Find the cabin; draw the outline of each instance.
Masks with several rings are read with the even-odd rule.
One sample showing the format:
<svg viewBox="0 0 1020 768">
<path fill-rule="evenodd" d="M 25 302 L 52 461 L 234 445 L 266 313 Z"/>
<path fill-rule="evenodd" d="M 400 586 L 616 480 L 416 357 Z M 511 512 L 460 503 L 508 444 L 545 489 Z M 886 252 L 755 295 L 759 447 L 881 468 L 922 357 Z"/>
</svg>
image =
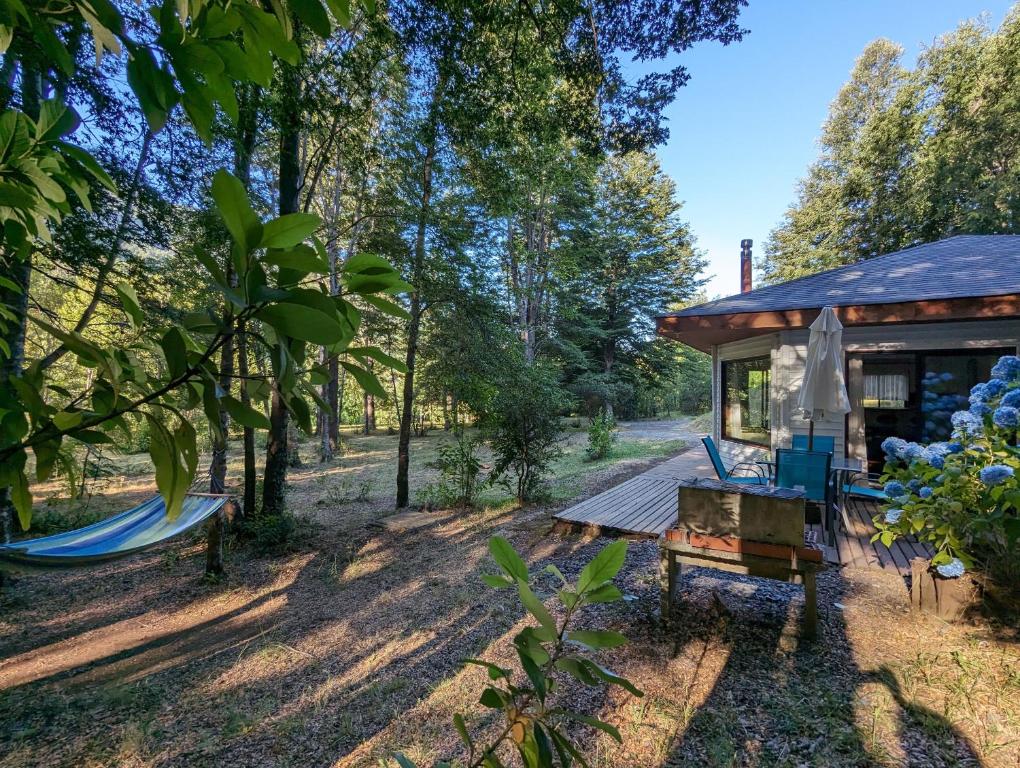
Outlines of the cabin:
<svg viewBox="0 0 1020 768">
<path fill-rule="evenodd" d="M 790 447 L 793 434 L 807 433 L 808 423 L 796 410 L 811 324 L 824 306 L 832 306 L 843 324 L 844 367 L 852 410 L 849 414 L 815 422 L 815 434 L 833 436 L 837 455 L 863 459 L 874 472 L 881 468 L 881 442 L 888 436 L 927 442 L 948 438 L 951 413 L 966 405 L 971 386 L 989 378 L 991 366 L 1003 354 L 1016 354 L 1020 343 L 1020 235 L 963 235 L 919 246 L 782 283 L 751 288 L 751 241 L 742 241 L 742 293 L 657 317 L 657 332 L 712 355 L 714 439 L 727 460 L 753 460 L 778 447 Z"/>
</svg>

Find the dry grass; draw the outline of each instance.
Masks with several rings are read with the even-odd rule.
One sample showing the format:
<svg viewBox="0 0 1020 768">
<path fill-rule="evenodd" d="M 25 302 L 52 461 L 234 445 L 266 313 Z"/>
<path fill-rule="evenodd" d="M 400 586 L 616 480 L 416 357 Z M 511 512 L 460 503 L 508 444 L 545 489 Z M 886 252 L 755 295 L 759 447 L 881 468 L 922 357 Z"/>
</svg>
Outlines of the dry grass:
<svg viewBox="0 0 1020 768">
<path fill-rule="evenodd" d="M 485 543 L 494 532 L 509 537 L 536 568 L 552 562 L 574 576 L 603 542 L 548 536 L 551 507 L 516 509 L 494 490 L 486 508 L 467 513 L 437 513 L 431 526 L 397 535 L 365 525 L 390 511 L 394 437 L 352 438 L 348 454 L 332 467 L 310 465 L 292 474 L 291 505 L 310 518 L 302 545 L 284 555 L 262 558 L 242 549 L 228 553 L 229 576 L 219 585 L 201 581 L 201 541 L 184 542 L 92 571 L 23 577 L 3 597 L 0 621 L 0 766 L 377 766 L 396 747 L 423 761 L 458 756 L 450 716 L 462 710 L 473 727 L 487 727 L 486 712 L 476 704 L 481 674 L 459 664 L 468 655 L 508 660 L 512 635 L 525 621 L 519 606 L 481 585 L 478 574 L 492 569 Z M 622 747 L 586 731 L 579 734 L 595 767 L 788 765 L 1015 766 L 1020 762 L 1020 650 L 975 627 L 953 627 L 908 614 L 902 583 L 888 573 L 827 571 L 820 580 L 822 642 L 803 646 L 796 637 L 800 591 L 701 571 L 686 579 L 677 629 L 666 635 L 656 625 L 655 545 L 635 541 L 620 579 L 631 600 L 593 610 L 583 621 L 622 630 L 633 641 L 604 659 L 644 688 L 643 699 L 599 690 L 575 692 L 581 705 L 619 725 L 625 740 Z M 626 457 L 591 465 L 579 458 L 584 436 L 572 434 L 553 489 L 554 496 L 588 494 L 643 467 L 664 448 L 638 442 L 619 446 Z M 428 479 L 426 465 L 442 437 L 434 435 L 414 443 L 414 484 Z M 133 480 L 101 503 L 115 505 L 149 489 Z"/>
</svg>

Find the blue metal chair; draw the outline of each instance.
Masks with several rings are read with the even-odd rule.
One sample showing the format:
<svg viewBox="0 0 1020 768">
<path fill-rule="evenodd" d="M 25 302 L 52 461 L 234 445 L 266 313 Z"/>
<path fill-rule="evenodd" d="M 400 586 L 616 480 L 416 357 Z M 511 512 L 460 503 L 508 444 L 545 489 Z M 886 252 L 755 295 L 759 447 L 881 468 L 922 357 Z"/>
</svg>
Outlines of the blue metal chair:
<svg viewBox="0 0 1020 768">
<path fill-rule="evenodd" d="M 830 480 L 831 474 L 832 454 L 821 451 L 805 451 L 781 448 L 776 450 L 776 461 L 774 486 L 786 488 L 802 488 L 807 500 L 821 507 L 822 512 L 821 517 L 827 537 L 827 543 L 831 546 L 835 545 L 835 522 L 832 484 Z"/>
<path fill-rule="evenodd" d="M 708 436 L 701 438 L 719 479 L 726 482 L 741 484 L 768 485 L 768 480 L 761 468 L 753 463 L 747 462 L 738 463 L 727 470 L 724 464 L 713 439 Z M 750 472 L 750 475 L 737 475 L 736 472 Z"/>
<path fill-rule="evenodd" d="M 780 448 L 776 450 L 775 486 L 787 488 L 803 487 L 807 500 L 824 504 L 829 499 L 830 485 L 829 480 L 831 467 L 832 455 L 823 451 L 806 451 Z"/>
<path fill-rule="evenodd" d="M 835 438 L 831 436 L 822 436 L 816 435 L 813 440 L 813 446 L 810 450 L 821 452 L 826 452 L 830 454 L 834 454 L 835 448 Z M 802 451 L 808 451 L 809 437 L 804 434 L 795 434 L 792 438 L 792 449 Z"/>
</svg>

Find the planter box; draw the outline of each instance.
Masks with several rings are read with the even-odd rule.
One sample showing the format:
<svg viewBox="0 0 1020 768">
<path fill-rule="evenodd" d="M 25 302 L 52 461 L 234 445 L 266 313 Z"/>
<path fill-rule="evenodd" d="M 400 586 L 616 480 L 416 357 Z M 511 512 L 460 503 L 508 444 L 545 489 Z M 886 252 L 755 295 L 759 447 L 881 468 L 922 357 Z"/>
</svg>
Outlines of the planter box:
<svg viewBox="0 0 1020 768">
<path fill-rule="evenodd" d="M 916 558 L 911 561 L 911 603 L 912 609 L 932 614 L 948 622 L 960 621 L 972 616 L 981 610 L 982 596 L 982 588 L 979 582 L 969 573 L 957 578 L 949 579 L 941 578 L 931 570 L 929 562 L 922 558 Z"/>
</svg>

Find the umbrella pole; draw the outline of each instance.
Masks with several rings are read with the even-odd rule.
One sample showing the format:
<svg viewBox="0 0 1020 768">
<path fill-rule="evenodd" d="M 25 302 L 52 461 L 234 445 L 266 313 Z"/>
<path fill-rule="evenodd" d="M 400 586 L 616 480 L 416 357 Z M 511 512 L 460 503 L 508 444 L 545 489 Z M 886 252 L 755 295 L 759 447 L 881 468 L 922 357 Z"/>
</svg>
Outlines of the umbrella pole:
<svg viewBox="0 0 1020 768">
<path fill-rule="evenodd" d="M 813 451 L 814 426 L 815 426 L 813 419 L 809 419 L 809 424 L 808 447 L 808 451 Z"/>
</svg>

